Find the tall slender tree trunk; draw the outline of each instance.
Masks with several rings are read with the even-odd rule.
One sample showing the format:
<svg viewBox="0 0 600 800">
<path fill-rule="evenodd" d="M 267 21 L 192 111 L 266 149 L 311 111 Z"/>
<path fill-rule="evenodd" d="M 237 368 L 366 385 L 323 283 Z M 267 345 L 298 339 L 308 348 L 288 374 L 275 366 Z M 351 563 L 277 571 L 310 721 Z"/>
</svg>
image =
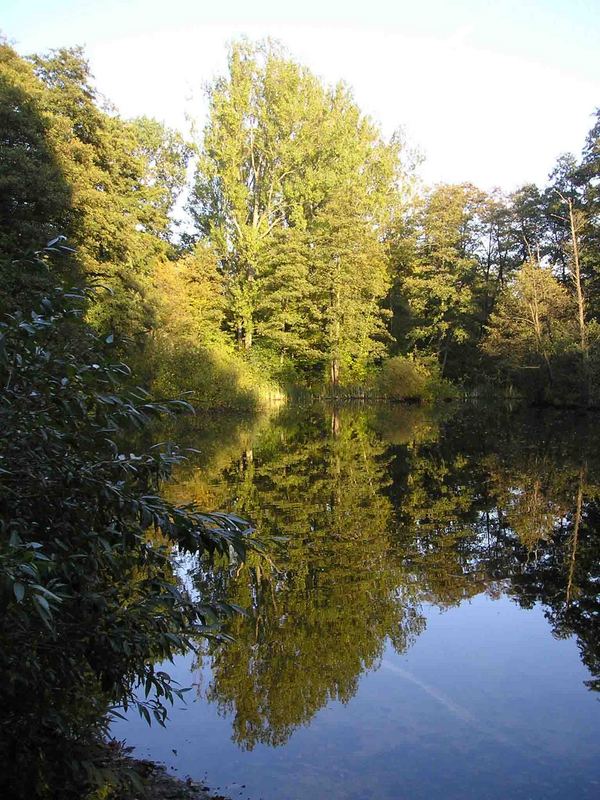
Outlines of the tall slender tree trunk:
<svg viewBox="0 0 600 800">
<path fill-rule="evenodd" d="M 591 389 L 591 377 L 589 365 L 589 349 L 587 337 L 585 298 L 582 282 L 580 255 L 574 206 L 572 198 L 566 197 L 556 189 L 557 195 L 567 204 L 573 258 L 572 262 L 571 275 L 575 288 L 577 303 L 580 346 L 583 365 L 583 375 L 586 405 L 590 403 Z"/>
<path fill-rule="evenodd" d="M 332 292 L 333 296 L 334 317 L 333 330 L 333 354 L 330 363 L 330 383 L 334 389 L 338 388 L 340 375 L 340 364 L 338 355 L 340 344 L 341 331 L 340 314 L 340 287 L 336 285 Z"/>
<path fill-rule="evenodd" d="M 339 365 L 339 361 L 336 357 L 332 357 L 330 364 L 330 382 L 333 388 L 337 388 L 339 384 L 339 374 L 340 370 Z"/>
<path fill-rule="evenodd" d="M 573 269 L 572 273 L 576 291 L 578 314 L 578 321 L 580 336 L 580 344 L 583 367 L 583 375 L 585 394 L 585 404 L 589 406 L 591 393 L 591 377 L 589 363 L 589 348 L 588 346 L 585 307 L 585 298 L 582 285 L 579 246 L 572 199 L 568 198 L 569 219 L 572 243 L 573 257 Z"/>
<path fill-rule="evenodd" d="M 572 242 L 573 256 L 573 278 L 575 285 L 577 299 L 578 313 L 578 320 L 580 335 L 580 341 L 582 352 L 587 356 L 588 345 L 587 344 L 587 333 L 585 319 L 585 300 L 582 286 L 580 260 L 579 248 L 572 199 L 568 199 L 569 218 Z"/>
<path fill-rule="evenodd" d="M 573 533 L 571 539 L 571 552 L 566 591 L 566 603 L 568 607 L 572 597 L 579 534 L 582 516 L 583 496 L 583 486 L 586 468 L 583 465 L 580 470 Z"/>
<path fill-rule="evenodd" d="M 440 363 L 440 371 L 441 377 L 445 377 L 446 369 L 450 346 L 452 339 L 452 333 L 445 333 L 440 340 L 438 346 L 438 360 Z"/>
<path fill-rule="evenodd" d="M 442 362 L 441 365 L 441 377 L 445 377 L 446 368 L 448 355 L 448 346 L 446 345 L 444 349 Z"/>
<path fill-rule="evenodd" d="M 530 315 L 533 326 L 538 347 L 546 368 L 549 384 L 552 387 L 554 380 L 550 359 L 544 343 L 541 318 L 540 313 L 540 303 L 537 284 L 535 284 L 534 289 L 535 295 L 533 300 L 529 305 Z M 542 400 L 543 390 L 540 391 L 539 399 Z"/>
</svg>

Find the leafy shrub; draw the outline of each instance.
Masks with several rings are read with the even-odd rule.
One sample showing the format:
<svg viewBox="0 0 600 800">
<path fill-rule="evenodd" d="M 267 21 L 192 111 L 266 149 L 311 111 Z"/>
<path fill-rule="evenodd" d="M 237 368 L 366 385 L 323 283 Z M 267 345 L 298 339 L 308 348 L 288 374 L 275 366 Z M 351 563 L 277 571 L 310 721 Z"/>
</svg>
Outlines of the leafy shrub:
<svg viewBox="0 0 600 800">
<path fill-rule="evenodd" d="M 240 411 L 250 410 L 275 395 L 281 396 L 281 390 L 270 377 L 276 374 L 272 365 L 254 357 L 255 348 L 249 353 L 242 354 L 224 331 L 224 312 L 223 279 L 213 252 L 205 245 L 198 243 L 193 251 L 174 262 L 162 262 L 154 272 L 152 299 L 154 314 L 153 330 L 144 345 L 142 357 L 135 371 L 157 397 L 172 396 L 185 392 L 196 407 L 210 410 L 225 409 Z"/>
<path fill-rule="evenodd" d="M 1 788 L 13 798 L 79 797 L 105 779 L 91 755 L 107 725 L 109 707 L 134 704 L 136 687 L 143 685 L 147 699 L 137 702 L 140 715 L 164 723 L 167 704 L 179 691 L 167 675 L 152 666 L 190 645 L 192 636 L 219 636 L 218 614 L 232 612 L 226 605 L 193 603 L 173 580 L 170 557 L 173 546 L 192 553 L 218 553 L 227 558 L 232 549 L 243 559 L 248 540 L 235 526 L 209 524 L 206 517 L 192 507 L 178 507 L 159 497 L 158 486 L 181 455 L 171 446 L 135 453 L 123 444 L 129 434 L 159 414 L 182 408 L 182 403 L 150 403 L 143 390 L 122 388 L 130 373 L 124 364 L 110 362 L 111 336 L 103 341 L 79 320 L 86 294 L 56 290 L 41 298 L 37 309 L 26 316 L 20 311 L 0 322 L 0 700 L 3 709 L 0 727 Z M 148 537 L 153 528 L 161 536 Z"/>
<path fill-rule="evenodd" d="M 440 400 L 450 399 L 455 396 L 455 392 L 450 384 L 441 377 L 437 362 L 431 359 L 420 359 L 403 356 L 397 356 L 387 360 L 383 365 L 378 380 L 378 390 L 380 395 L 391 400 L 409 402 L 429 402 Z"/>
<path fill-rule="evenodd" d="M 258 366 L 245 360 L 227 343 L 210 342 L 205 345 L 182 338 L 162 339 L 151 342 L 146 351 L 146 371 L 151 392 L 156 397 L 172 396 L 185 393 L 196 407 L 210 410 L 225 409 L 240 411 L 253 410 L 264 401 L 284 397 L 281 388 L 269 379 L 268 372 L 260 370 Z"/>
</svg>

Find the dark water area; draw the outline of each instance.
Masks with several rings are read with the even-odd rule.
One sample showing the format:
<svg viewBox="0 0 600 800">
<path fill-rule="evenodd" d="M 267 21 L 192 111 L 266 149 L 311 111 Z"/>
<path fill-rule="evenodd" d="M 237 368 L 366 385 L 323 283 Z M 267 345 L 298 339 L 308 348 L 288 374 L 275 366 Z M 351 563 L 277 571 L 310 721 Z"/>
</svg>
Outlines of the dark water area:
<svg viewBox="0 0 600 800">
<path fill-rule="evenodd" d="M 266 542 L 283 535 L 286 541 L 272 543 L 272 565 L 252 555 L 247 563 L 209 571 L 204 564 L 180 564 L 186 585 L 205 596 L 225 597 L 248 610 L 228 625 L 234 640 L 226 645 L 202 644 L 201 654 L 185 654 L 165 668 L 183 685 L 192 687 L 185 705 L 177 701 L 166 728 L 150 727 L 134 716 L 114 724 L 113 733 L 136 747 L 138 755 L 163 761 L 177 774 L 202 779 L 229 796 L 258 800 L 364 800 L 600 798 L 600 417 L 516 412 L 472 406 L 433 413 L 414 407 L 301 408 L 285 408 L 249 421 L 191 421 L 173 434 L 182 444 L 202 451 L 180 468 L 168 490 L 174 500 L 195 501 L 206 510 L 230 510 L 252 521 Z"/>
</svg>

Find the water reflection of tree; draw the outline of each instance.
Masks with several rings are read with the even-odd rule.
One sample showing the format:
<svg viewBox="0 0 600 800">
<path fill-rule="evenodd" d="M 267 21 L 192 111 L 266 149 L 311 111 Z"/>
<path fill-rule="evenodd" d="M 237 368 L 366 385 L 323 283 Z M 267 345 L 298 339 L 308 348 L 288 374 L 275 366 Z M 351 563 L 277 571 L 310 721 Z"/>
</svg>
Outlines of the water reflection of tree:
<svg viewBox="0 0 600 800">
<path fill-rule="evenodd" d="M 355 693 L 360 675 L 377 664 L 387 636 L 399 651 L 406 649 L 425 624 L 415 604 L 414 589 L 393 552 L 389 534 L 392 505 L 382 492 L 388 480 L 384 446 L 367 426 L 365 416 L 340 411 L 332 421 L 317 411 L 300 423 L 275 428 L 254 452 L 253 465 L 230 470 L 226 477 L 236 499 L 238 513 L 251 517 L 264 535 L 284 531 L 287 539 L 277 559 L 277 574 L 251 565 L 229 575 L 228 595 L 251 612 L 247 618 L 237 618 L 232 627 L 233 643 L 214 652 L 213 679 L 207 697 L 234 714 L 234 739 L 248 749 L 259 743 L 282 744 L 296 727 L 309 721 L 317 710 L 333 699 L 347 702 Z"/>
<path fill-rule="evenodd" d="M 429 591 L 431 600 L 444 606 L 481 591 L 507 593 L 525 608 L 541 602 L 556 637 L 576 636 L 583 661 L 594 676 L 586 685 L 600 691 L 600 645 L 598 584 L 600 580 L 599 437 L 591 421 L 516 417 L 507 425 L 479 426 L 470 418 L 470 431 L 457 419 L 458 431 L 446 431 L 439 441 L 421 448 L 411 459 L 403 495 L 398 497 L 408 535 L 405 544 L 413 554 L 413 566 L 425 591 Z"/>
<path fill-rule="evenodd" d="M 572 501 L 565 518 L 555 528 L 552 538 L 539 545 L 535 561 L 526 564 L 524 569 L 512 579 L 511 592 L 522 606 L 530 607 L 537 602 L 542 602 L 556 638 L 576 636 L 582 660 L 593 676 L 587 683 L 590 689 L 600 690 L 600 599 L 598 590 L 600 583 L 600 506 L 597 499 L 599 486 L 589 484 L 586 479 L 586 466 L 581 466 Z"/>
<path fill-rule="evenodd" d="M 235 457 L 220 460 L 216 470 L 195 471 L 187 489 L 206 483 L 219 505 L 252 519 L 265 537 L 284 533 L 287 539 L 276 559 L 276 573 L 257 562 L 218 575 L 206 590 L 226 594 L 250 613 L 232 622 L 233 643 L 212 652 L 213 674 L 207 697 L 233 716 L 235 741 L 249 749 L 258 743 L 281 744 L 331 699 L 346 701 L 353 696 L 361 675 L 378 664 L 387 636 L 401 652 L 424 630 L 425 622 L 419 608 L 424 601 L 446 608 L 484 591 L 493 597 L 506 593 L 525 608 L 542 602 L 556 637 L 577 636 L 583 660 L 593 677 L 587 685 L 600 690 L 598 527 L 600 521 L 597 442 L 594 426 L 566 426 L 564 420 L 512 417 L 492 423 L 482 414 L 461 413 L 447 422 L 427 420 L 418 409 L 385 413 L 344 408 L 333 413 L 315 409 L 299 415 L 288 411 L 256 435 L 239 438 Z"/>
</svg>

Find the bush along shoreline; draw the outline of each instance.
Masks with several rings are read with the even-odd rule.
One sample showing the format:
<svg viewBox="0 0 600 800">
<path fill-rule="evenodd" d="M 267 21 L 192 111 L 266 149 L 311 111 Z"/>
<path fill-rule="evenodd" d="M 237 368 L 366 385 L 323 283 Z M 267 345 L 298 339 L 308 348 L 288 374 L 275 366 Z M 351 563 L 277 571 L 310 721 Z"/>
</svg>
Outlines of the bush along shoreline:
<svg viewBox="0 0 600 800">
<path fill-rule="evenodd" d="M 0 677 L 3 717 L 0 729 L 0 755 L 3 765 L 0 787 L 10 798 L 83 798 L 106 785 L 111 766 L 98 762 L 112 714 L 132 706 L 149 722 L 164 724 L 169 704 L 184 691 L 155 665 L 192 646 L 199 637 L 222 638 L 220 620 L 237 612 L 225 602 L 194 600 L 177 584 L 170 561 L 173 548 L 200 556 L 210 554 L 245 559 L 248 547 L 260 548 L 240 526 L 209 520 L 197 508 L 172 504 L 160 495 L 160 486 L 184 454 L 168 442 L 147 452 L 132 452 L 132 437 L 158 416 L 190 410 L 182 401 L 154 403 L 141 388 L 131 387 L 128 367 L 112 357 L 115 345 L 112 336 L 100 337 L 81 320 L 90 292 L 56 288 L 38 296 L 30 313 L 18 311 L 0 320 L 0 524 Z M 35 257 L 41 269 L 55 247 Z"/>
</svg>

